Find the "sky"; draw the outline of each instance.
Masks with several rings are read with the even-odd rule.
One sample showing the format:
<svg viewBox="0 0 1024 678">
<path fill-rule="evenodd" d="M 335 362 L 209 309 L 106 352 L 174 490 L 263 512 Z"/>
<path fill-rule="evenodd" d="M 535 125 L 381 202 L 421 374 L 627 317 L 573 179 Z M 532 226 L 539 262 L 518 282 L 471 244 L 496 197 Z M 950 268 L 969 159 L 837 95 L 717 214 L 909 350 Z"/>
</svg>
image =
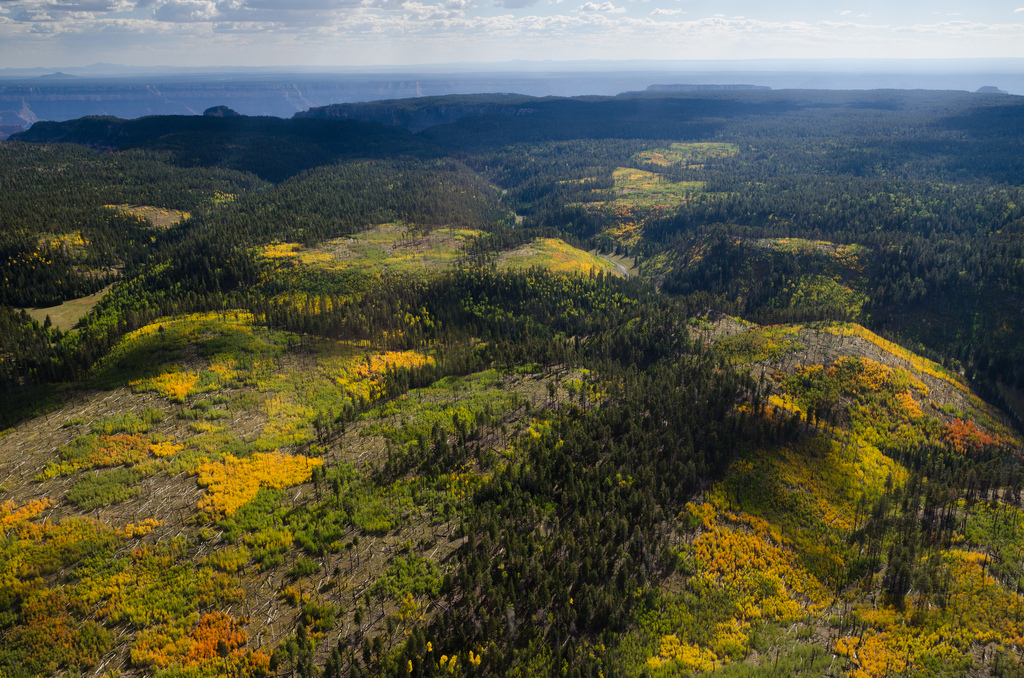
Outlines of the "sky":
<svg viewBox="0 0 1024 678">
<path fill-rule="evenodd" d="M 98 62 L 140 66 L 277 66 L 299 65 L 336 67 L 556 60 L 824 59 L 955 59 L 1024 57 L 1024 0 L 795 0 L 779 2 L 760 0 L 341 0 L 0 0 L 0 68 L 83 66 Z"/>
</svg>

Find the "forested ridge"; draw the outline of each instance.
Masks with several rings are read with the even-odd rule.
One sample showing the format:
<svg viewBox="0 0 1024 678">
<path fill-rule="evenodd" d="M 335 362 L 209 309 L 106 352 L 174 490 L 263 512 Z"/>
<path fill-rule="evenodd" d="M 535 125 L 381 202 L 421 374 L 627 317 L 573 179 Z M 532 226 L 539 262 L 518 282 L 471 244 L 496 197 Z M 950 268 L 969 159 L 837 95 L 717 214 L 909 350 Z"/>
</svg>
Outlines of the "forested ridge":
<svg viewBox="0 0 1024 678">
<path fill-rule="evenodd" d="M 1019 97 L 945 92 L 737 91 L 556 98 L 479 95 L 327 107 L 291 119 L 177 116 L 42 123 L 0 145 L 0 406 L 0 676 L 70 675 L 207 676 L 673 676 L 680 675 L 1017 676 L 1024 656 L 1021 416 L 1024 411 L 1024 223 L 1022 110 Z M 83 296 L 102 291 L 98 302 L 70 315 Z"/>
</svg>

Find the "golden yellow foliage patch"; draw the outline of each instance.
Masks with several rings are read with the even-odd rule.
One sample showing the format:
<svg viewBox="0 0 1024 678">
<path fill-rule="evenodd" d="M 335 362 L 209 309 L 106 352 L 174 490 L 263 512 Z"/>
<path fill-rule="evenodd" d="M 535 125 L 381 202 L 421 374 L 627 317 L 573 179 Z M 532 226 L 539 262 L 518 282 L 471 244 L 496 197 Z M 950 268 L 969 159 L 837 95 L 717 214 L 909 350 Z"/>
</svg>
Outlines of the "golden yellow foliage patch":
<svg viewBox="0 0 1024 678">
<path fill-rule="evenodd" d="M 155 377 L 131 381 L 128 385 L 136 392 L 154 391 L 174 402 L 182 403 L 192 392 L 200 376 L 198 372 L 176 371 L 171 371 Z"/>
<path fill-rule="evenodd" d="M 314 467 L 322 465 L 322 460 L 299 455 L 289 456 L 275 452 L 271 453 L 257 453 L 248 458 L 239 459 L 229 455 L 222 461 L 201 464 L 197 471 L 199 484 L 206 489 L 206 495 L 199 503 L 199 508 L 211 513 L 231 515 L 238 508 L 252 499 L 261 487 L 281 489 L 308 481 Z"/>
<path fill-rule="evenodd" d="M 655 669 L 659 668 L 670 662 L 676 662 L 685 670 L 691 672 L 709 672 L 713 670 L 718 662 L 718 658 L 712 651 L 681 641 L 674 633 L 661 638 L 658 654 L 648 659 L 647 664 L 650 668 Z"/>
</svg>

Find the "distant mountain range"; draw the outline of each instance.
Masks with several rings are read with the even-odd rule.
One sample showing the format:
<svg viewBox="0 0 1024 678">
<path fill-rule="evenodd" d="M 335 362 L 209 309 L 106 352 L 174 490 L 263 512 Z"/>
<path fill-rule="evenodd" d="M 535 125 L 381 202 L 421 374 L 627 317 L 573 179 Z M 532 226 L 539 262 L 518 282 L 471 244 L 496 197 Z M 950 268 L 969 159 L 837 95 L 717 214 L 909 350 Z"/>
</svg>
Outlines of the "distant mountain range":
<svg viewBox="0 0 1024 678">
<path fill-rule="evenodd" d="M 324 111 L 332 106 L 445 95 L 466 95 L 479 92 L 514 93 L 531 97 L 605 95 L 639 91 L 666 92 L 762 89 L 930 89 L 1024 93 L 1024 60 L 988 60 L 979 62 L 816 62 L 812 72 L 804 62 L 571 62 L 490 64 L 488 72 L 472 71 L 464 63 L 405 72 L 392 68 L 367 69 L 360 73 L 295 68 L 292 72 L 259 68 L 201 69 L 135 68 L 109 64 L 53 69 L 0 69 L 0 139 L 42 120 L 61 121 L 99 114 L 131 119 L 150 115 L 199 115 L 211 107 L 226 106 L 244 115 L 289 118 L 298 113 L 318 109 L 317 117 L 350 117 L 343 108 Z M 379 121 L 415 129 L 447 121 L 442 118 L 422 119 L 423 113 L 395 109 L 393 119 Z"/>
</svg>

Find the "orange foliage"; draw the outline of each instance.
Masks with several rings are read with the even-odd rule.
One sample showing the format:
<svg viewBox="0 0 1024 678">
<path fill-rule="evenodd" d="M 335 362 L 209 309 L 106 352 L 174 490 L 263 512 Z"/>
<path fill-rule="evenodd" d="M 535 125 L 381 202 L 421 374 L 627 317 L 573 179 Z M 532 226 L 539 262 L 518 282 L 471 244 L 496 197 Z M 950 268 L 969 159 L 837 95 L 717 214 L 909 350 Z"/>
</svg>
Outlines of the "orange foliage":
<svg viewBox="0 0 1024 678">
<path fill-rule="evenodd" d="M 245 644 L 247 637 L 239 621 L 224 613 L 217 611 L 204 615 L 189 636 L 193 644 L 191 648 L 185 657 L 185 663 L 190 664 L 198 663 L 218 656 L 218 649 L 225 649 L 230 652 Z"/>
<path fill-rule="evenodd" d="M 958 451 L 962 453 L 981 450 L 984 446 L 998 444 L 996 439 L 977 428 L 973 421 L 965 421 L 958 418 L 946 427 L 945 437 L 954 447 Z"/>
<path fill-rule="evenodd" d="M 0 528 L 6 528 L 14 525 L 22 521 L 30 519 L 38 515 L 54 504 L 49 498 L 42 498 L 42 499 L 30 501 L 19 508 L 13 500 L 4 501 L 0 506 Z"/>
</svg>

